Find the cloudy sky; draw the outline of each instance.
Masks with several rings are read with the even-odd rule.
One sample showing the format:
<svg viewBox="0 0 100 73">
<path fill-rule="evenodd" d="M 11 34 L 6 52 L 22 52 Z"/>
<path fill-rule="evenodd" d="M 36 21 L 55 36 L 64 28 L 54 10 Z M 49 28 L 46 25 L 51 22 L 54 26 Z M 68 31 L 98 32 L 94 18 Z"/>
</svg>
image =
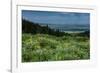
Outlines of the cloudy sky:
<svg viewBox="0 0 100 73">
<path fill-rule="evenodd" d="M 90 14 L 88 13 L 82 13 L 68 12 L 58 12 L 44 11 L 38 11 L 26 10 L 22 10 L 22 16 L 23 18 L 33 22 L 40 23 L 55 24 L 76 24 L 85 25 L 90 24 Z"/>
</svg>

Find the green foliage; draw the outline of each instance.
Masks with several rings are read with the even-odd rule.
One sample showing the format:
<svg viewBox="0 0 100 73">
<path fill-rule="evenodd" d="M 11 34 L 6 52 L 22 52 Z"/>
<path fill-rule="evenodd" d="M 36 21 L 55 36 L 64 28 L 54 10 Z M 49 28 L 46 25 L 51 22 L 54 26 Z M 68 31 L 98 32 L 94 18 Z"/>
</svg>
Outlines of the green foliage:
<svg viewBox="0 0 100 73">
<path fill-rule="evenodd" d="M 26 33 L 22 34 L 22 62 L 31 62 L 46 61 L 52 61 L 67 60 L 76 60 L 89 59 L 90 57 L 89 40 L 90 39 L 86 36 L 73 35 L 72 32 L 69 36 L 67 35 L 59 37 L 47 34 L 39 34 L 41 33 L 35 34 L 24 34 Z M 73 36 L 70 36 L 71 35 Z"/>
<path fill-rule="evenodd" d="M 35 23 L 22 19 L 22 62 L 30 62 L 47 61 L 51 61 L 68 60 L 76 60 L 89 59 L 90 57 L 90 48 L 89 43 L 90 45 L 89 40 L 90 35 L 89 33 L 91 32 L 87 31 L 86 31 L 82 33 L 70 33 L 62 32 L 58 29 L 51 29 L 48 25 L 46 26 L 42 26 L 38 23 Z"/>
</svg>

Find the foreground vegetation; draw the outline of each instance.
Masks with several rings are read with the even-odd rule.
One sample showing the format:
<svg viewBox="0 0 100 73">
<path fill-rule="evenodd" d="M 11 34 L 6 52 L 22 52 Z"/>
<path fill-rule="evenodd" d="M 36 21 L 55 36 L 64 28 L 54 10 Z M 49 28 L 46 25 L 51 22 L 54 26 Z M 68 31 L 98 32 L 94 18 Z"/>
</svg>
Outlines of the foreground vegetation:
<svg viewBox="0 0 100 73">
<path fill-rule="evenodd" d="M 87 37 L 80 36 L 76 34 L 77 35 L 73 34 L 75 35 L 70 34 L 73 36 L 67 36 L 57 37 L 52 35 L 44 34 L 34 34 L 36 35 L 30 34 L 22 34 L 22 62 L 30 62 L 45 61 L 51 61 L 66 60 L 74 60 L 85 59 L 89 59 L 90 55 L 89 50 L 90 52 L 89 47 L 89 38 Z"/>
<path fill-rule="evenodd" d="M 89 40 L 90 34 L 89 34 L 90 32 L 89 31 L 85 31 L 81 33 L 70 33 L 62 32 L 58 29 L 53 29 L 48 26 L 49 25 L 45 26 L 42 26 L 42 25 L 38 23 L 34 23 L 26 20 L 22 20 L 22 62 L 30 62 L 47 61 L 51 61 L 68 60 L 76 60 L 89 59 L 90 57 Z"/>
</svg>

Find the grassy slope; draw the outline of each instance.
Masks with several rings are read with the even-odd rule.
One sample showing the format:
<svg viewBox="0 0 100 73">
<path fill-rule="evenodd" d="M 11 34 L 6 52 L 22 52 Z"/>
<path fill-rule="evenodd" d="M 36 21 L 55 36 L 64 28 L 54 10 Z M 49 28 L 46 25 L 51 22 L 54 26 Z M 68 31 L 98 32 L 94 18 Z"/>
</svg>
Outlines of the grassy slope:
<svg viewBox="0 0 100 73">
<path fill-rule="evenodd" d="M 34 34 L 36 35 L 28 34 L 22 34 L 22 61 L 25 62 L 30 62 L 45 61 L 54 61 L 58 60 L 56 61 L 61 60 L 74 60 L 85 59 L 89 59 L 90 56 L 88 55 L 90 54 L 89 51 L 89 39 L 88 37 L 84 37 L 76 35 L 72 36 L 66 36 L 58 37 L 46 34 Z"/>
</svg>

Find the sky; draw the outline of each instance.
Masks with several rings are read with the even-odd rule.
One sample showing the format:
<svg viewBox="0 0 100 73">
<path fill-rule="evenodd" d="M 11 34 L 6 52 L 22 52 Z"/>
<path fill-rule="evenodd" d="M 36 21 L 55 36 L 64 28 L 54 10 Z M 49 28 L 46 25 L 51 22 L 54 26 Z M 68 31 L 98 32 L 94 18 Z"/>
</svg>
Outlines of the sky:
<svg viewBox="0 0 100 73">
<path fill-rule="evenodd" d="M 81 13 L 77 12 L 79 13 L 73 12 L 59 12 L 45 11 L 40 11 L 26 10 L 22 10 L 22 18 L 26 19 L 33 22 L 38 23 L 53 24 L 69 24 L 67 25 L 71 24 L 69 25 L 73 24 L 84 25 L 90 24 L 90 14 L 88 13 Z"/>
</svg>

